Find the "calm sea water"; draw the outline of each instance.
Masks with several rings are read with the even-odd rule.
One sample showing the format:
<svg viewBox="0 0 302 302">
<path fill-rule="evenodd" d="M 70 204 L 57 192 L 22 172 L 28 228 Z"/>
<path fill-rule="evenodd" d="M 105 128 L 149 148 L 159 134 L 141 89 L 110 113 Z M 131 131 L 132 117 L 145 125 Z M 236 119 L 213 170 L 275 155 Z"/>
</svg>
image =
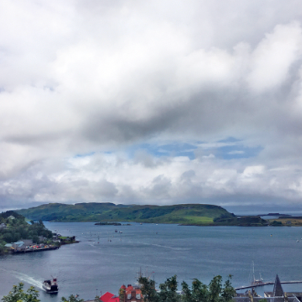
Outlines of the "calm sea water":
<svg viewBox="0 0 302 302">
<path fill-rule="evenodd" d="M 260 273 L 265 281 L 273 280 L 278 273 L 281 280 L 302 280 L 302 227 L 201 227 L 154 224 L 138 224 L 134 223 L 130 226 L 97 226 L 92 223 L 45 223 L 46 227 L 67 236 L 75 235 L 81 243 L 63 246 L 59 250 L 25 254 L 4 256 L 0 257 L 0 296 L 6 295 L 15 283 L 24 282 L 26 288 L 33 284 L 40 292 L 40 300 L 45 301 L 60 301 L 62 296 L 66 297 L 72 294 L 80 294 L 81 298 L 90 299 L 107 291 L 117 294 L 121 284 L 135 284 L 140 268 L 145 275 L 150 275 L 159 284 L 176 273 L 180 282 L 184 280 L 191 283 L 193 278 L 198 278 L 207 285 L 215 275 L 222 275 L 225 280 L 229 274 L 233 275 L 233 283 L 235 287 L 249 284 L 251 277 L 251 264 L 254 260 L 256 276 Z M 41 286 L 43 280 L 53 276 L 57 276 L 60 290 L 58 295 L 51 296 L 43 292 Z M 286 286 L 284 290 L 302 290 L 302 284 Z M 115 233 L 116 229 L 123 233 Z M 268 286 L 265 290 L 272 289 Z"/>
</svg>

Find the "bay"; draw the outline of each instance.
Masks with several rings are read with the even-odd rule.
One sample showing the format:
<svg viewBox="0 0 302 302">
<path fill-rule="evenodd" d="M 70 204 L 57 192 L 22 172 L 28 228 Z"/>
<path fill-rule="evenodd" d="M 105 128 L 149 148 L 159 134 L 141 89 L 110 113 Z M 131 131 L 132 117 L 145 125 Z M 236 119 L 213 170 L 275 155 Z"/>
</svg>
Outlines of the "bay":
<svg viewBox="0 0 302 302">
<path fill-rule="evenodd" d="M 273 280 L 278 273 L 281 281 L 290 280 L 302 280 L 301 268 L 302 244 L 302 228 L 296 227 L 202 227 L 155 224 L 145 224 L 131 223 L 131 226 L 98 226 L 93 223 L 55 223 L 45 222 L 46 227 L 63 235 L 70 236 L 75 235 L 80 243 L 62 246 L 59 250 L 24 254 L 0 256 L 0 296 L 8 294 L 14 284 L 23 281 L 27 289 L 31 284 L 39 290 L 41 301 L 60 301 L 62 296 L 67 297 L 71 294 L 79 294 L 82 299 L 91 299 L 108 291 L 118 295 L 120 285 L 135 284 L 140 268 L 144 274 L 153 277 L 157 284 L 176 274 L 180 283 L 184 280 L 190 283 L 196 277 L 207 285 L 215 275 L 221 275 L 225 281 L 228 275 L 233 275 L 232 284 L 236 287 L 249 284 L 251 280 L 251 264 L 254 260 L 257 279 L 260 272 L 265 281 Z M 43 292 L 41 285 L 44 280 L 53 276 L 58 277 L 59 295 L 49 295 Z M 284 285 L 284 290 L 302 290 L 302 284 L 298 285 Z M 264 290 L 271 290 L 270 286 L 259 289 L 260 293 Z"/>
</svg>

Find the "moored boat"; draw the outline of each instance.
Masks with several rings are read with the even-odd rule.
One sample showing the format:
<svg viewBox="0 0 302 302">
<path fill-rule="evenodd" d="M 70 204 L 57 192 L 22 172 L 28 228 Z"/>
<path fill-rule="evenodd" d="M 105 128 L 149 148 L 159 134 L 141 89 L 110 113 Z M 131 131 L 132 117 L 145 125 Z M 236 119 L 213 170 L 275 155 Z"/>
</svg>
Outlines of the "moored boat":
<svg viewBox="0 0 302 302">
<path fill-rule="evenodd" d="M 254 263 L 253 261 L 252 263 L 252 269 L 253 279 L 251 283 L 251 285 L 259 286 L 260 285 L 264 285 L 263 279 L 262 278 L 260 273 L 260 278 L 258 279 L 255 278 Z"/>
<path fill-rule="evenodd" d="M 42 286 L 45 291 L 50 294 L 54 294 L 58 293 L 58 287 L 57 280 L 58 279 L 54 278 L 51 280 L 44 280 Z"/>
</svg>

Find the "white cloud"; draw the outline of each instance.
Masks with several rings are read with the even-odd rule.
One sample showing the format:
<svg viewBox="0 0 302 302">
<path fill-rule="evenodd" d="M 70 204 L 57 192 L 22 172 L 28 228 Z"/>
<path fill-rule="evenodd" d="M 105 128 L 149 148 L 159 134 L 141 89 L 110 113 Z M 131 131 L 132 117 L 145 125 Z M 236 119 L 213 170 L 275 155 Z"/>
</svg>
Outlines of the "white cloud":
<svg viewBox="0 0 302 302">
<path fill-rule="evenodd" d="M 247 78 L 247 80 L 252 89 L 257 91 L 261 91 L 274 88 L 276 86 L 284 84 L 290 75 L 289 72 L 293 63 L 301 58 L 302 36 L 300 23 L 294 22 L 286 25 L 277 25 L 272 33 L 266 35 L 266 36 L 259 44 L 253 52 L 251 59 L 251 71 Z"/>
<path fill-rule="evenodd" d="M 248 168 L 247 166 L 243 172 L 243 176 L 244 178 L 248 178 L 263 174 L 265 169 L 265 167 L 263 166 L 248 166 Z"/>
<path fill-rule="evenodd" d="M 7 202 L 58 201 L 64 202 L 83 201 L 105 201 L 149 203 L 201 202 L 207 198 L 219 203 L 222 198 L 259 194 L 265 198 L 280 198 L 291 202 L 301 197 L 301 186 L 296 180 L 301 167 L 301 60 L 302 40 L 300 19 L 301 3 L 295 0 L 286 1 L 278 0 L 273 5 L 259 1 L 236 0 L 229 3 L 218 1 L 155 1 L 138 3 L 132 0 L 121 2 L 90 1 L 85 4 L 79 1 L 53 1 L 49 3 L 40 3 L 31 0 L 21 1 L 1 1 L 0 13 L 0 200 Z M 133 154 L 128 150 L 135 145 L 159 145 L 159 142 L 192 142 L 198 150 L 186 148 L 186 152 L 195 153 L 196 159 L 167 152 L 162 157 L 154 156 L 150 150 L 138 150 Z M 255 157 L 225 160 L 218 151 L 233 155 L 243 153 L 241 147 L 263 148 Z M 238 141 L 227 141 L 232 136 Z"/>
</svg>

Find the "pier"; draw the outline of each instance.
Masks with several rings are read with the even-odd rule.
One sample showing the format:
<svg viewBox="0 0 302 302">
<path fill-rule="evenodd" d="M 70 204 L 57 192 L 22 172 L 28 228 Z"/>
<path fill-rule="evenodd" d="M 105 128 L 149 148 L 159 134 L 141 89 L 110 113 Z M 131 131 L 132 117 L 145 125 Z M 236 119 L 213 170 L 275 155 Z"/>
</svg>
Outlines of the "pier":
<svg viewBox="0 0 302 302">
<path fill-rule="evenodd" d="M 235 290 L 239 290 L 258 287 L 269 285 L 274 285 L 275 282 L 274 281 L 270 281 L 268 282 L 264 282 L 257 284 L 245 286 L 235 288 Z M 282 284 L 297 284 L 302 283 L 302 281 L 296 280 L 292 281 L 287 281 L 279 282 Z"/>
</svg>

